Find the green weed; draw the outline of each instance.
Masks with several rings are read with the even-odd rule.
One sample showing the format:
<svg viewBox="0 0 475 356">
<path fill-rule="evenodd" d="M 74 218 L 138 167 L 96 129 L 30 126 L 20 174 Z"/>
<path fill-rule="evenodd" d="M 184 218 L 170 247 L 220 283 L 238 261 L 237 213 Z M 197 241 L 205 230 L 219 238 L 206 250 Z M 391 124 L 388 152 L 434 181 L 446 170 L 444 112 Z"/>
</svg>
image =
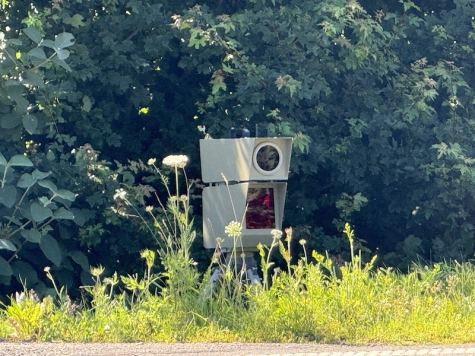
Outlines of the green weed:
<svg viewBox="0 0 475 356">
<path fill-rule="evenodd" d="M 391 343 L 395 344 L 475 342 L 475 268 L 471 263 L 452 261 L 430 265 L 417 262 L 406 274 L 387 268 L 375 268 L 375 257 L 366 263 L 354 246 L 354 232 L 347 223 L 342 233 L 350 245 L 351 261 L 342 263 L 315 251 L 307 255 L 305 240 L 300 241 L 305 255 L 293 265 L 291 246 L 292 230 L 286 230 L 286 239 L 282 242 L 280 231 L 274 231 L 272 246 L 258 246 L 263 277 L 262 283 L 249 283 L 243 253 L 236 247 L 226 261 L 222 260 L 218 246 L 213 258 L 212 265 L 204 275 L 200 276 L 189 253 L 194 234 L 188 200 L 170 192 L 170 199 L 166 208 L 162 204 L 161 219 L 148 207 L 153 223 L 147 227 L 155 233 L 161 243 L 158 252 L 146 249 L 139 255 L 146 261 L 143 274 L 104 277 L 104 268 L 98 266 L 90 269 L 94 284 L 83 287 L 84 299 L 76 304 L 69 299 L 65 290 L 58 287 L 50 270 L 45 271 L 56 292 L 56 296 L 39 300 L 34 292 L 25 290 L 11 298 L 9 305 L 3 305 L 0 316 L 0 337 L 14 340 L 25 339 L 93 342 L 146 341 L 305 341 L 335 343 Z M 287 265 L 284 270 L 272 269 L 271 253 L 276 246 Z M 240 223 L 232 222 L 225 230 L 238 243 L 241 229 Z M 153 273 L 157 260 L 157 253 L 164 270 L 160 274 Z M 178 164 L 173 167 L 177 177 Z M 162 175 L 163 183 L 169 182 Z"/>
</svg>

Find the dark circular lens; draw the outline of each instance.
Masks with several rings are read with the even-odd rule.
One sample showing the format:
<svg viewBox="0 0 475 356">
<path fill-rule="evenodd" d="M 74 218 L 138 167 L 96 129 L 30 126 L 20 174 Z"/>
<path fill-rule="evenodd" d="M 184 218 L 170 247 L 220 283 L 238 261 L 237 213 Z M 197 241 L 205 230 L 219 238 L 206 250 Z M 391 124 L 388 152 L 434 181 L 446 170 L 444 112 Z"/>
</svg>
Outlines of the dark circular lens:
<svg viewBox="0 0 475 356">
<path fill-rule="evenodd" d="M 263 171 L 270 172 L 275 170 L 279 166 L 280 158 L 280 154 L 276 147 L 272 145 L 266 144 L 268 145 L 262 145 L 258 150 L 256 156 L 256 163 Z"/>
</svg>

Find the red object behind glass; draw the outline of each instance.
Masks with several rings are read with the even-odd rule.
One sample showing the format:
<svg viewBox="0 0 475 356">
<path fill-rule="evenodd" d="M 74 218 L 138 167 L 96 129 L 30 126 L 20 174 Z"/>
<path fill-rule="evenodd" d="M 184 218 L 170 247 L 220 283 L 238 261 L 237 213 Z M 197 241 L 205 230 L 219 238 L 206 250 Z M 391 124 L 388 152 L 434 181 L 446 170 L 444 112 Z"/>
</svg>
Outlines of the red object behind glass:
<svg viewBox="0 0 475 356">
<path fill-rule="evenodd" d="M 274 192 L 273 188 L 252 188 L 248 188 L 246 203 L 247 207 L 246 214 L 246 229 L 271 229 L 275 228 L 275 220 L 274 197 Z"/>
</svg>

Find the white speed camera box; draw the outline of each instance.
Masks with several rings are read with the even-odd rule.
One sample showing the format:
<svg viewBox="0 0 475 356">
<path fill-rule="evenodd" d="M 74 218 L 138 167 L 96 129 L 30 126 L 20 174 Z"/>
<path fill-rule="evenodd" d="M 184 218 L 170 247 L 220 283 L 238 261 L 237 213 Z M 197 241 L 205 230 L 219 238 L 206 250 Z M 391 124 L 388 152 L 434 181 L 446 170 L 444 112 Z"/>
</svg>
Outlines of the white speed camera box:
<svg viewBox="0 0 475 356">
<path fill-rule="evenodd" d="M 211 185 L 203 189 L 203 225 L 204 247 L 209 248 L 215 248 L 217 244 L 217 237 L 221 238 L 220 247 L 228 248 L 239 247 L 249 250 L 255 250 L 258 242 L 268 246 L 272 241 L 272 229 L 282 229 L 282 224 L 285 199 L 292 144 L 292 138 L 239 138 L 235 139 L 205 139 L 200 141 L 202 176 L 202 181 Z M 242 236 L 236 241 L 226 235 L 224 229 L 232 221 L 242 222 Z"/>
<path fill-rule="evenodd" d="M 276 180 L 287 180 L 289 171 L 292 142 L 292 138 L 240 138 L 236 139 L 204 139 L 200 140 L 200 150 L 202 173 L 202 180 L 206 183 L 212 183 L 228 181 L 244 182 L 249 181 Z"/>
</svg>

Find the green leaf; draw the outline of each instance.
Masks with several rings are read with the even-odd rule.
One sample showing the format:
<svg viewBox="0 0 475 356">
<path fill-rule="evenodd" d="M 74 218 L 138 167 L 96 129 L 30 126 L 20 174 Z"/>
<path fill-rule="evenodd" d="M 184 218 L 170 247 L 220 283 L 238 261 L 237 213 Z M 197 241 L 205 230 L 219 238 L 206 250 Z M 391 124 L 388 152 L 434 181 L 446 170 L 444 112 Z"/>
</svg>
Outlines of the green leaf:
<svg viewBox="0 0 475 356">
<path fill-rule="evenodd" d="M 84 271 L 89 271 L 90 267 L 89 263 L 88 258 L 83 252 L 78 250 L 74 250 L 74 251 L 69 252 L 69 256 L 73 259 L 73 261 L 80 265 Z"/>
<path fill-rule="evenodd" d="M 55 48 L 60 49 L 58 50 L 63 49 L 68 47 L 74 45 L 74 36 L 70 33 L 64 32 L 56 36 L 54 43 L 55 43 Z"/>
<path fill-rule="evenodd" d="M 76 208 L 72 208 L 71 211 L 72 212 L 74 216 L 74 220 L 73 221 L 79 226 L 84 226 L 86 219 L 84 212 L 81 210 Z"/>
<path fill-rule="evenodd" d="M 3 249 L 4 249 L 15 252 L 17 249 L 14 244 L 10 241 L 5 239 L 0 239 L 0 250 Z"/>
<path fill-rule="evenodd" d="M 47 47 L 53 49 L 55 48 L 55 42 L 51 40 L 44 40 L 39 44 L 42 46 Z"/>
<path fill-rule="evenodd" d="M 30 210 L 33 221 L 37 222 L 41 222 L 52 216 L 53 214 L 52 210 L 48 208 L 43 206 L 37 202 L 33 202 L 30 207 Z"/>
<path fill-rule="evenodd" d="M 32 177 L 37 180 L 41 180 L 49 176 L 52 172 L 50 171 L 46 172 L 42 172 L 37 169 L 35 169 L 32 173 Z"/>
<path fill-rule="evenodd" d="M 75 194 L 68 190 L 64 189 L 59 189 L 56 193 L 56 195 L 63 199 L 68 200 L 72 202 L 75 200 L 76 196 Z"/>
<path fill-rule="evenodd" d="M 54 214 L 53 214 L 56 219 L 62 219 L 73 220 L 74 218 L 74 214 L 70 211 L 63 207 L 60 208 L 54 211 Z"/>
<path fill-rule="evenodd" d="M 24 34 L 30 38 L 33 42 L 38 43 L 41 41 L 42 37 L 40 32 L 36 29 L 32 27 L 29 27 L 22 30 Z"/>
<path fill-rule="evenodd" d="M 58 190 L 57 186 L 51 181 L 46 179 L 45 179 L 38 181 L 38 185 L 42 186 L 43 187 L 47 188 L 54 193 L 56 193 Z"/>
<path fill-rule="evenodd" d="M 38 278 L 37 273 L 29 263 L 22 261 L 16 260 L 11 266 L 14 275 L 18 282 L 26 285 L 26 287 L 30 287 L 38 283 Z"/>
<path fill-rule="evenodd" d="M 29 188 L 35 184 L 37 180 L 32 177 L 33 176 L 28 173 L 24 173 L 20 178 L 18 181 L 17 186 L 17 187 L 22 188 Z"/>
<path fill-rule="evenodd" d="M 58 58 L 53 58 L 53 60 L 52 61 L 62 67 L 67 71 L 70 72 L 71 70 L 70 66 L 63 60 L 62 60 Z"/>
<path fill-rule="evenodd" d="M 100 206 L 104 201 L 104 194 L 103 194 L 99 192 L 95 192 L 92 196 L 90 196 L 85 199 L 89 204 L 92 207 L 97 206 L 95 205 Z"/>
<path fill-rule="evenodd" d="M 90 96 L 85 95 L 82 100 L 83 102 L 82 110 L 86 112 L 88 112 L 90 111 L 92 107 L 92 103 L 89 97 Z"/>
<path fill-rule="evenodd" d="M 9 264 L 4 258 L 0 256 L 0 275 L 6 276 L 10 276 L 14 273 L 13 272 L 10 265 Z"/>
<path fill-rule="evenodd" d="M 15 204 L 16 198 L 16 188 L 12 185 L 6 185 L 2 188 L 0 188 L 0 203 L 4 205 L 9 208 L 10 208 Z"/>
<path fill-rule="evenodd" d="M 7 165 L 7 161 L 3 155 L 4 154 L 0 153 L 0 165 Z"/>
<path fill-rule="evenodd" d="M 12 157 L 11 157 L 8 163 L 9 166 L 19 166 L 26 167 L 33 166 L 33 164 L 26 156 L 22 155 L 16 155 Z"/>
<path fill-rule="evenodd" d="M 28 241 L 34 243 L 39 243 L 41 239 L 41 234 L 38 230 L 32 229 L 28 230 L 23 230 L 21 231 L 21 235 Z"/>
<path fill-rule="evenodd" d="M 40 201 L 41 205 L 46 207 L 50 205 L 51 205 L 55 204 L 51 202 L 50 199 L 45 196 L 42 196 L 37 199 Z"/>
<path fill-rule="evenodd" d="M 47 57 L 43 49 L 39 47 L 36 47 L 29 51 L 28 54 L 30 57 L 34 57 L 42 60 L 46 60 L 47 58 Z"/>
<path fill-rule="evenodd" d="M 24 127 L 29 134 L 34 134 L 38 124 L 38 120 L 37 119 L 34 115 L 30 114 L 28 114 L 23 116 L 22 121 Z"/>
<path fill-rule="evenodd" d="M 18 126 L 22 121 L 21 116 L 15 113 L 9 113 L 11 114 L 2 115 L 0 121 L 1 119 L 0 124 L 1 128 L 6 129 L 12 129 Z"/>
<path fill-rule="evenodd" d="M 23 42 L 19 39 L 10 39 L 6 41 L 7 45 L 10 44 L 16 45 L 18 46 L 22 46 L 23 44 Z"/>
<path fill-rule="evenodd" d="M 69 51 L 65 49 L 61 49 L 61 50 L 56 51 L 57 57 L 59 60 L 64 60 L 68 58 L 70 54 L 70 52 Z"/>
<path fill-rule="evenodd" d="M 44 82 L 41 76 L 37 73 L 30 71 L 26 71 L 22 77 L 22 79 L 21 84 L 26 85 L 36 86 L 42 88 L 44 88 Z"/>
<path fill-rule="evenodd" d="M 79 14 L 76 14 L 70 18 L 64 19 L 63 18 L 63 23 L 68 24 L 76 28 L 78 28 L 85 25 L 87 23 L 83 22 L 84 18 L 83 16 Z"/>
<path fill-rule="evenodd" d="M 40 248 L 43 252 L 46 257 L 58 267 L 61 263 L 61 258 L 62 260 L 61 252 L 59 246 L 57 242 L 53 237 L 48 234 L 41 238 L 40 244 Z"/>
</svg>

